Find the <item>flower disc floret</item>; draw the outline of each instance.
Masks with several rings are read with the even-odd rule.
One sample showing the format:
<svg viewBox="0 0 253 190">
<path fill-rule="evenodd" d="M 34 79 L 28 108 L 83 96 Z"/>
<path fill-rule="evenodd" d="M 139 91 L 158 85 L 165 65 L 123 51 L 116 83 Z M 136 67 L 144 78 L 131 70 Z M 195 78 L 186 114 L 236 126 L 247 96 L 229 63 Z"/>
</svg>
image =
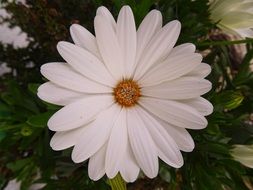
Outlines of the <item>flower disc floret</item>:
<svg viewBox="0 0 253 190">
<path fill-rule="evenodd" d="M 114 97 L 117 103 L 122 106 L 127 107 L 131 107 L 135 105 L 138 101 L 140 96 L 141 96 L 141 93 L 139 85 L 134 81 L 130 79 L 126 80 L 124 80 L 118 83 L 114 89 Z"/>
</svg>

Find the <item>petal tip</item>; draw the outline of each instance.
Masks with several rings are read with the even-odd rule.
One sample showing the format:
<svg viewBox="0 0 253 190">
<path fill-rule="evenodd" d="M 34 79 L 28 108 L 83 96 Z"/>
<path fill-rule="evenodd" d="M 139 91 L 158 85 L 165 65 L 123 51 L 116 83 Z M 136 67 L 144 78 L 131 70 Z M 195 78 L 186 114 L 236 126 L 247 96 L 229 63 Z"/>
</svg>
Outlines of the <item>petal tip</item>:
<svg viewBox="0 0 253 190">
<path fill-rule="evenodd" d="M 72 161 L 75 163 L 80 163 L 84 161 L 83 159 L 79 158 L 77 152 L 76 154 L 75 149 L 73 149 L 71 156 Z"/>
<path fill-rule="evenodd" d="M 58 146 L 57 148 L 57 144 L 55 142 L 53 136 L 50 141 L 50 146 L 54 151 L 58 151 L 61 150 L 61 148 L 60 150 Z"/>
<path fill-rule="evenodd" d="M 72 31 L 76 29 L 81 25 L 75 23 L 70 26 L 70 31 Z"/>
<path fill-rule="evenodd" d="M 124 5 L 121 9 L 121 11 L 131 11 L 132 13 L 132 10 L 130 6 L 128 5 Z"/>
<path fill-rule="evenodd" d="M 175 25 L 175 27 L 181 28 L 181 22 L 178 20 L 174 20 L 170 22 Z"/>
</svg>

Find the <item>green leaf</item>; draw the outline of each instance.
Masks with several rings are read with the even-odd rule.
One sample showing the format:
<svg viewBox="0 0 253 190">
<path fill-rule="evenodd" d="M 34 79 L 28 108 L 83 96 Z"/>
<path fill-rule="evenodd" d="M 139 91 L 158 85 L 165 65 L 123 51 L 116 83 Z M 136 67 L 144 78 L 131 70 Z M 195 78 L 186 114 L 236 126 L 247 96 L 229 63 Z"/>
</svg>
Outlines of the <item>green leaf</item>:
<svg viewBox="0 0 253 190">
<path fill-rule="evenodd" d="M 0 142 L 6 137 L 6 133 L 2 131 L 0 131 Z"/>
<path fill-rule="evenodd" d="M 214 102 L 216 106 L 220 106 L 224 108 L 225 109 L 231 110 L 236 108 L 241 105 L 242 102 L 244 98 L 243 94 L 239 91 L 234 91 L 230 90 L 228 91 L 224 91 L 216 96 L 215 98 L 214 96 Z"/>
<path fill-rule="evenodd" d="M 153 3 L 154 3 L 153 0 L 141 0 L 137 5 L 135 11 L 134 9 L 134 13 L 137 27 L 139 25 L 145 16 L 148 12 Z"/>
<path fill-rule="evenodd" d="M 24 159 L 18 160 L 14 162 L 9 163 L 7 164 L 7 168 L 11 169 L 12 171 L 16 172 L 20 170 L 24 167 L 30 163 L 31 163 L 32 159 L 30 158 L 26 158 Z"/>
<path fill-rule="evenodd" d="M 6 119 L 10 117 L 11 115 L 11 111 L 9 107 L 5 104 L 1 102 L 0 103 L 0 119 Z"/>
<path fill-rule="evenodd" d="M 253 41 L 253 39 L 249 38 L 247 39 L 242 40 L 238 40 L 230 41 L 232 40 L 218 41 L 208 41 L 200 42 L 195 45 L 199 46 L 219 46 L 230 45 L 241 44 L 248 43 L 252 43 Z"/>
<path fill-rule="evenodd" d="M 40 114 L 30 117 L 27 121 L 28 124 L 35 127 L 39 127 L 44 128 L 46 125 L 47 127 L 47 122 L 50 117 L 51 117 L 53 113 L 52 111 L 48 111 L 48 112 Z"/>
<path fill-rule="evenodd" d="M 207 144 L 199 145 L 199 146 L 202 150 L 203 151 L 207 151 L 212 153 L 221 154 L 229 156 L 229 150 L 227 146 L 227 145 L 219 143 L 214 143 L 210 142 Z"/>
<path fill-rule="evenodd" d="M 237 85 L 240 85 L 248 81 L 252 75 L 251 69 L 250 68 L 250 64 L 253 57 L 253 49 L 252 49 L 248 51 L 245 56 L 242 62 L 239 67 L 239 70 L 237 74 L 234 79 L 234 83 Z"/>
<path fill-rule="evenodd" d="M 40 85 L 41 84 L 35 83 L 31 83 L 27 85 L 29 86 L 28 87 L 29 91 L 33 93 L 33 94 L 37 94 L 37 90 Z"/>
</svg>

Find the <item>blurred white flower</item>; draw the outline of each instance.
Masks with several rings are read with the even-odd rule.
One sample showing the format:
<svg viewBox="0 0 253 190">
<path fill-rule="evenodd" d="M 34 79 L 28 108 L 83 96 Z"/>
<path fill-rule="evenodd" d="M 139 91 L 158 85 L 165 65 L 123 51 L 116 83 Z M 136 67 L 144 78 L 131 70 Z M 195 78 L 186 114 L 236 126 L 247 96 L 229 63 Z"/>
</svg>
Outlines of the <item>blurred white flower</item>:
<svg viewBox="0 0 253 190">
<path fill-rule="evenodd" d="M 236 35 L 236 34 L 244 38 L 246 37 L 253 38 L 253 1 L 251 0 L 210 0 L 210 19 L 214 22 L 212 23 L 217 23 L 217 26 L 225 32 Z"/>
<path fill-rule="evenodd" d="M 246 166 L 250 168 L 253 168 L 253 145 L 235 145 L 231 152 L 231 154 L 234 159 L 235 160 Z"/>
<path fill-rule="evenodd" d="M 9 181 L 7 185 L 4 189 L 5 190 L 21 190 L 21 181 L 16 180 L 18 179 L 14 179 L 10 181 Z M 28 189 L 29 190 L 39 190 L 43 188 L 43 187 L 47 185 L 43 183 L 35 183 L 31 185 Z"/>
<path fill-rule="evenodd" d="M 27 34 L 21 31 L 23 30 L 19 29 L 21 28 L 17 26 L 13 28 L 10 28 L 8 23 L 3 23 L 1 24 L 0 25 L 0 41 L 4 44 L 11 44 L 16 48 L 24 48 L 28 46 L 29 42 L 29 40 Z M 0 17 L 10 17 L 10 16 L 6 11 L 6 10 L 1 8 L 1 3 L 0 5 Z M 0 22 L 2 21 L 0 18 Z"/>
<path fill-rule="evenodd" d="M 204 129 L 207 125 L 207 121 L 204 116 L 209 115 L 213 109 L 212 105 L 200 96 L 211 90 L 211 83 L 204 79 L 211 71 L 210 66 L 202 62 L 202 55 L 195 53 L 195 45 L 188 43 L 174 47 L 180 32 L 181 26 L 180 22 L 176 20 L 170 22 L 162 27 L 162 17 L 159 11 L 153 10 L 146 16 L 136 31 L 133 13 L 129 6 L 124 6 L 120 12 L 116 23 L 110 12 L 104 7 L 98 8 L 94 23 L 96 37 L 80 25 L 75 24 L 71 26 L 70 31 L 74 44 L 67 42 L 59 42 L 57 48 L 61 56 L 65 59 L 66 63 L 47 63 L 41 67 L 41 72 L 49 81 L 40 86 L 38 90 L 38 96 L 43 100 L 64 107 L 53 115 L 48 122 L 49 129 L 56 132 L 50 143 L 54 150 L 62 150 L 74 146 L 72 153 L 73 162 L 79 163 L 89 159 L 88 171 L 91 179 L 98 180 L 105 174 L 111 179 L 119 172 L 127 183 L 135 181 L 141 169 L 148 177 L 153 178 L 158 174 L 158 157 L 174 168 L 180 168 L 183 164 L 183 159 L 180 150 L 188 152 L 193 150 L 194 146 L 193 140 L 185 128 L 196 129 Z"/>
</svg>

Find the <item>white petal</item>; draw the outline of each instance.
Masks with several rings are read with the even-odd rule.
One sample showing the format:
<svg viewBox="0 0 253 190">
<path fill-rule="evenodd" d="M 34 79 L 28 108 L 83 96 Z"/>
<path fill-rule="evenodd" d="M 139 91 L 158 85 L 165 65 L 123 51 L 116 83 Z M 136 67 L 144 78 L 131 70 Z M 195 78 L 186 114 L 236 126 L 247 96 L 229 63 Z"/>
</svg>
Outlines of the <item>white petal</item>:
<svg viewBox="0 0 253 190">
<path fill-rule="evenodd" d="M 135 62 L 136 46 L 136 30 L 134 17 L 131 8 L 128 6 L 123 6 L 120 11 L 118 16 L 116 32 L 122 52 L 124 64 L 125 74 L 126 78 L 130 78 L 133 71 Z"/>
<path fill-rule="evenodd" d="M 92 81 L 88 79 L 74 71 L 71 67 L 64 63 L 52 62 L 54 63 L 48 63 L 41 66 L 41 74 L 46 78 L 56 84 L 62 87 L 76 91 L 80 92 L 89 93 L 110 93 L 112 92 L 112 88 L 103 85 Z"/>
<path fill-rule="evenodd" d="M 204 78 L 210 74 L 211 72 L 211 68 L 208 64 L 204 63 L 201 63 L 190 72 L 186 74 L 186 76 L 190 76 L 195 77 Z"/>
<path fill-rule="evenodd" d="M 114 30 L 116 29 L 116 23 L 112 15 L 109 10 L 105 7 L 104 6 L 100 6 L 97 10 L 96 15 L 103 17 L 106 19 L 107 19 L 107 20 Z"/>
<path fill-rule="evenodd" d="M 49 119 L 48 124 L 49 129 L 55 131 L 64 131 L 73 129 L 81 126 L 86 124 L 91 121 L 94 120 L 97 114 L 108 107 L 114 102 L 113 97 L 109 95 L 97 96 L 93 95 L 95 96 L 88 97 L 81 100 L 68 105 L 64 107 L 58 111 Z"/>
<path fill-rule="evenodd" d="M 221 24 L 228 26 L 232 28 L 251 28 L 252 26 L 253 20 L 253 16 L 252 12 L 239 11 L 235 10 L 236 11 L 228 12 L 222 16 Z"/>
<path fill-rule="evenodd" d="M 103 63 L 96 57 L 88 51 L 80 47 L 70 43 L 61 41 L 63 42 L 58 43 L 57 47 L 58 51 L 60 54 L 65 60 L 68 63 L 78 72 L 82 74 L 86 77 L 92 80 L 105 85 L 108 86 L 112 86 L 113 88 L 115 82 Z"/>
<path fill-rule="evenodd" d="M 127 145 L 127 148 L 122 160 L 122 162 L 120 168 L 120 173 L 123 179 L 127 182 L 133 182 L 137 179 L 140 169 L 136 162 L 136 161 L 133 154 L 129 142 Z"/>
<path fill-rule="evenodd" d="M 251 28 L 246 28 L 242 29 L 235 29 L 235 30 L 240 36 L 244 38 L 248 37 L 249 38 L 253 38 L 253 29 Z M 253 22 L 252 23 L 253 25 Z"/>
<path fill-rule="evenodd" d="M 50 146 L 51 146 L 53 150 L 61 150 L 66 149 L 70 147 L 75 145 L 77 140 L 83 131 L 86 126 L 83 126 L 72 130 L 64 131 L 59 131 L 54 134 L 50 142 Z"/>
<path fill-rule="evenodd" d="M 253 10 L 253 4 L 252 0 L 247 0 L 249 1 L 244 1 L 244 2 L 239 4 L 237 8 L 237 10 L 248 12 L 252 12 Z"/>
<path fill-rule="evenodd" d="M 105 173 L 105 157 L 107 146 L 107 144 L 104 144 L 95 154 L 90 157 L 88 167 L 88 174 L 91 179 L 96 181 L 103 177 Z"/>
<path fill-rule="evenodd" d="M 246 166 L 246 167 L 253 168 L 253 159 L 252 158 L 248 158 L 238 157 L 240 158 L 235 157 L 234 159 L 238 161 L 242 164 Z"/>
<path fill-rule="evenodd" d="M 189 106 L 186 105 L 175 101 L 163 100 L 151 98 L 141 98 L 139 102 L 143 107 L 161 119 L 168 122 L 169 123 L 178 127 L 194 129 L 202 129 L 206 127 L 207 125 L 207 121 L 204 116 L 200 115 L 197 111 Z"/>
<path fill-rule="evenodd" d="M 54 104 L 63 106 L 69 104 L 73 102 L 89 96 L 89 95 L 82 93 L 77 92 L 64 88 L 61 87 L 52 83 L 53 82 L 47 82 L 43 84 L 38 88 L 38 92 L 37 94 L 39 98 L 47 102 Z"/>
<path fill-rule="evenodd" d="M 198 97 L 198 98 L 182 100 L 179 101 L 186 104 L 189 106 L 190 106 L 195 109 L 201 114 L 204 116 L 210 115 L 213 111 L 213 107 L 211 103 L 205 99 L 201 97 Z"/>
<path fill-rule="evenodd" d="M 99 49 L 105 64 L 109 71 L 115 78 L 117 80 L 118 80 L 122 79 L 124 72 L 124 65 L 123 58 L 117 37 L 112 27 L 109 23 L 104 17 L 100 16 L 96 16 L 95 19 L 94 23 L 97 42 Z"/>
<path fill-rule="evenodd" d="M 173 80 L 174 81 L 167 81 L 157 85 L 153 86 L 143 87 L 141 90 L 143 95 L 147 96 L 160 98 L 163 99 L 172 99 L 176 100 L 181 99 L 185 99 L 198 97 L 206 93 L 211 89 L 212 85 L 208 80 L 190 77 L 181 77 L 181 78 Z"/>
<path fill-rule="evenodd" d="M 178 78 L 191 71 L 198 65 L 201 63 L 202 57 L 200 54 L 194 53 L 188 53 L 184 54 L 176 55 L 172 54 L 166 59 L 149 70 L 143 77 L 140 81 L 141 86 L 151 86 L 155 84 L 158 84 L 165 81 L 172 80 Z"/>
<path fill-rule="evenodd" d="M 242 1 L 234 0 L 217 0 L 219 1 L 212 2 L 210 5 L 211 14 L 210 17 L 214 19 L 214 22 L 216 22 L 220 21 L 223 16 L 228 12 L 233 12 L 233 9 L 237 7 L 242 3 Z"/>
<path fill-rule="evenodd" d="M 138 164 L 145 174 L 147 176 L 150 178 L 153 178 L 157 176 L 158 172 L 158 163 L 157 150 L 155 145 L 148 131 L 145 126 L 145 125 L 139 116 L 134 108 L 130 109 L 127 109 L 127 117 L 129 140 L 135 157 Z"/>
<path fill-rule="evenodd" d="M 170 53 L 169 56 L 178 56 L 184 54 L 190 53 L 194 53 L 196 49 L 195 45 L 190 43 L 186 43 L 179 45 L 173 48 Z"/>
<path fill-rule="evenodd" d="M 152 10 L 147 14 L 141 23 L 137 31 L 137 47 L 136 58 L 136 62 L 139 62 L 142 54 L 147 45 L 159 29 L 161 29 L 162 25 L 162 16 L 160 11 L 156 10 Z"/>
<path fill-rule="evenodd" d="M 178 146 L 180 150 L 187 152 L 191 152 L 194 149 L 195 145 L 193 140 L 191 136 L 186 129 L 174 126 L 162 120 L 157 117 L 156 118 L 157 120 L 164 128 L 170 135 L 174 140 Z"/>
<path fill-rule="evenodd" d="M 112 128 L 119 113 L 121 109 L 118 105 L 114 104 L 109 108 L 100 113 L 94 121 L 87 126 L 86 125 L 85 129 L 78 140 L 72 152 L 72 159 L 75 163 L 79 163 L 84 161 L 93 155 L 107 142 Z"/>
<path fill-rule="evenodd" d="M 96 40 L 93 34 L 91 33 L 85 28 L 80 25 L 76 24 L 72 24 L 70 28 L 70 33 L 73 40 L 76 45 L 81 47 L 87 50 L 91 53 L 97 57 L 101 59 L 101 58 L 97 45 Z"/>
<path fill-rule="evenodd" d="M 152 137 L 152 138 L 156 145 L 158 150 L 158 156 L 165 162 L 169 165 L 176 168 L 180 168 L 183 164 L 183 158 L 179 149 L 177 145 L 170 135 L 163 127 L 160 123 L 149 114 L 141 108 L 137 108 L 139 115 L 142 119 L 150 133 Z"/>
<path fill-rule="evenodd" d="M 107 176 L 110 178 L 114 178 L 120 170 L 120 166 L 124 157 L 126 150 L 128 142 L 127 128 L 126 123 L 126 110 L 122 109 L 112 129 L 110 137 L 108 142 L 108 146 L 106 154 L 105 168 Z"/>
<path fill-rule="evenodd" d="M 156 61 L 164 59 L 164 56 L 169 53 L 175 44 L 179 35 L 181 26 L 180 22 L 176 20 L 175 20 L 171 22 L 170 22 L 157 32 L 157 34 L 153 36 L 153 37 L 143 52 L 140 59 L 140 62 L 138 62 L 135 75 L 134 78 L 136 80 L 140 79 L 147 71 Z"/>
</svg>

